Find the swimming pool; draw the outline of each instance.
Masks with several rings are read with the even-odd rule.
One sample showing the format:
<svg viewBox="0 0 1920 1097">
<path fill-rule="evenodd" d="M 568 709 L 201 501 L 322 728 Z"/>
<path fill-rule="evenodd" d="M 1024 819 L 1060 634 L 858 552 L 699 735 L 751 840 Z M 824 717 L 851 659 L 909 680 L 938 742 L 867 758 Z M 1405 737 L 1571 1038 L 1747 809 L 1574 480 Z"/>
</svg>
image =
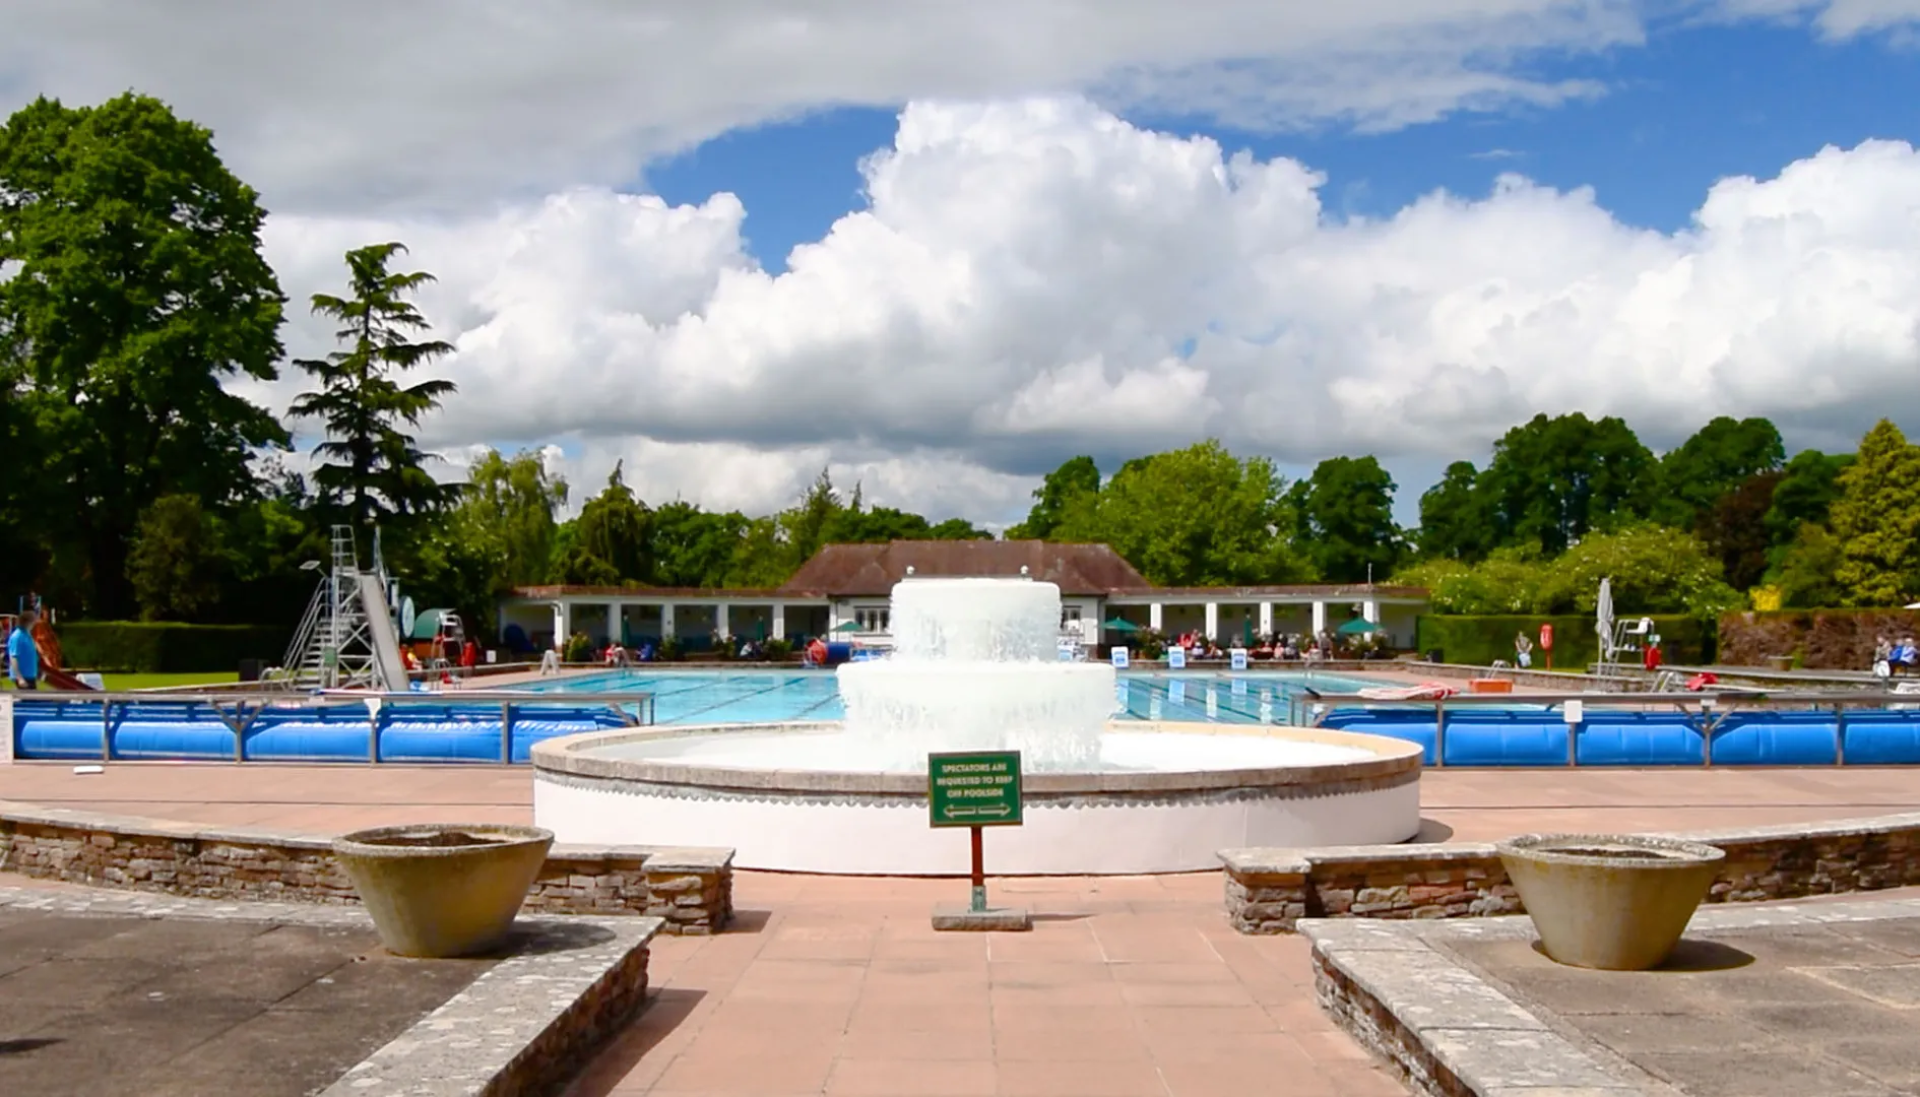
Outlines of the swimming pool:
<svg viewBox="0 0 1920 1097">
<path fill-rule="evenodd" d="M 844 716 L 835 675 L 818 671 L 754 670 L 722 673 L 635 668 L 567 678 L 523 687 L 541 693 L 643 692 L 654 696 L 654 723 L 664 725 L 842 720 Z M 1261 672 L 1242 674 L 1203 671 L 1182 673 L 1126 672 L 1118 677 L 1116 719 L 1184 721 L 1247 724 L 1287 720 L 1290 699 L 1308 686 L 1323 692 L 1347 693 L 1380 683 L 1352 676 L 1311 672 Z"/>
</svg>

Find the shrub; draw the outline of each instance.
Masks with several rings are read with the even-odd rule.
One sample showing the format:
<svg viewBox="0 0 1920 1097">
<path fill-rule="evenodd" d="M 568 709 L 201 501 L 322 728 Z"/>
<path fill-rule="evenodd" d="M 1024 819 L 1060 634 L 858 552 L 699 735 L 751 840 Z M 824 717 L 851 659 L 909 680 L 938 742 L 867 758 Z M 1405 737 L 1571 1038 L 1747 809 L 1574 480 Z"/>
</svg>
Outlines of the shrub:
<svg viewBox="0 0 1920 1097">
<path fill-rule="evenodd" d="M 284 660 L 291 630 L 278 626 L 210 625 L 162 622 L 67 621 L 54 626 L 66 664 L 72 668 L 127 673 L 190 673 L 235 671 L 242 659 L 258 659 L 268 666 Z"/>
<path fill-rule="evenodd" d="M 581 663 L 591 661 L 593 654 L 593 642 L 584 632 L 576 631 L 568 639 L 563 649 L 563 661 L 571 663 Z"/>
<path fill-rule="evenodd" d="M 1416 647 L 1421 653 L 1440 648 L 1447 663 L 1488 665 L 1497 660 L 1514 661 L 1514 636 L 1522 631 L 1536 642 L 1533 659 L 1535 669 L 1546 666 L 1545 654 L 1537 646 L 1540 625 L 1552 623 L 1554 634 L 1553 663 L 1556 669 L 1582 672 L 1599 659 L 1599 639 L 1593 616 L 1557 615 L 1495 615 L 1461 616 L 1421 615 L 1416 622 Z M 1666 663 L 1693 664 L 1712 662 L 1717 654 L 1717 631 L 1713 624 L 1686 615 L 1655 615 L 1653 630 L 1661 636 L 1664 659 Z"/>
</svg>

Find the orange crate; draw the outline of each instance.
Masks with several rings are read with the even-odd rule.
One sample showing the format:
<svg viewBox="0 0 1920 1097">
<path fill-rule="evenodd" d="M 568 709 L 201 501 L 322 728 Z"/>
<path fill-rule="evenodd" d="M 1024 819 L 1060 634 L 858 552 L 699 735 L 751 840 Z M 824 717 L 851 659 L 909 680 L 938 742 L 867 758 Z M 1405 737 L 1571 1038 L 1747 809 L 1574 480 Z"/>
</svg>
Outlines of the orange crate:
<svg viewBox="0 0 1920 1097">
<path fill-rule="evenodd" d="M 1469 681 L 1469 692 L 1475 694 L 1498 694 L 1511 693 L 1513 688 L 1512 682 L 1504 679 L 1477 679 Z"/>
</svg>

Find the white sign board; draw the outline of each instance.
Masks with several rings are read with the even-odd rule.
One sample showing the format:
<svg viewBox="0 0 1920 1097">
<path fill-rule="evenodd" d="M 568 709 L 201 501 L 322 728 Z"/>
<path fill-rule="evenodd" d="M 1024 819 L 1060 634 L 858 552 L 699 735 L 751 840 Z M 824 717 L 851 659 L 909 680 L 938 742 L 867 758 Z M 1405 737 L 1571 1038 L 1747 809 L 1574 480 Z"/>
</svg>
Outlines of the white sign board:
<svg viewBox="0 0 1920 1097">
<path fill-rule="evenodd" d="M 1248 653 L 1246 649 L 1237 647 L 1230 650 L 1230 669 L 1237 671 L 1243 671 L 1248 669 Z"/>
<path fill-rule="evenodd" d="M 1077 657 L 1078 649 L 1076 645 L 1071 642 L 1063 642 L 1058 645 L 1057 655 L 1060 662 L 1073 662 Z"/>
<path fill-rule="evenodd" d="M 1116 646 L 1111 649 L 1111 663 L 1117 669 L 1125 669 L 1129 667 L 1129 649 L 1123 646 Z"/>
<path fill-rule="evenodd" d="M 1186 653 L 1184 649 L 1179 647 L 1174 647 L 1167 650 L 1167 660 L 1169 669 L 1174 670 L 1186 669 Z"/>
<path fill-rule="evenodd" d="M 1584 722 L 1584 703 L 1580 700 L 1570 700 L 1564 703 L 1563 712 L 1563 718 L 1566 725 L 1577 725 Z"/>
</svg>

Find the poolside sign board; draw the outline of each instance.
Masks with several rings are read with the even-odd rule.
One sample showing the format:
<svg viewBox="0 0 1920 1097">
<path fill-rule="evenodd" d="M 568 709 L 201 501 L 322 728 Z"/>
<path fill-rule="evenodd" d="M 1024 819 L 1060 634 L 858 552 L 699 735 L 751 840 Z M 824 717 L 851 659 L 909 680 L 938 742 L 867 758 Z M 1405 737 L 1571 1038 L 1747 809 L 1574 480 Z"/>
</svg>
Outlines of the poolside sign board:
<svg viewBox="0 0 1920 1097">
<path fill-rule="evenodd" d="M 1115 646 L 1111 649 L 1110 656 L 1112 664 L 1116 669 L 1127 669 L 1130 663 L 1129 650 L 1126 646 Z"/>
<path fill-rule="evenodd" d="M 1186 668 L 1186 652 L 1183 648 L 1176 646 L 1167 649 L 1166 653 L 1167 665 L 1170 670 L 1180 670 Z"/>
<path fill-rule="evenodd" d="M 1023 822 L 1021 756 L 1018 751 L 991 752 L 932 753 L 928 755 L 930 818 L 932 827 L 963 826 L 969 827 L 1019 825 Z"/>
<path fill-rule="evenodd" d="M 1237 647 L 1230 650 L 1229 654 L 1230 660 L 1230 670 L 1243 671 L 1248 670 L 1248 651 L 1244 648 Z"/>
</svg>

